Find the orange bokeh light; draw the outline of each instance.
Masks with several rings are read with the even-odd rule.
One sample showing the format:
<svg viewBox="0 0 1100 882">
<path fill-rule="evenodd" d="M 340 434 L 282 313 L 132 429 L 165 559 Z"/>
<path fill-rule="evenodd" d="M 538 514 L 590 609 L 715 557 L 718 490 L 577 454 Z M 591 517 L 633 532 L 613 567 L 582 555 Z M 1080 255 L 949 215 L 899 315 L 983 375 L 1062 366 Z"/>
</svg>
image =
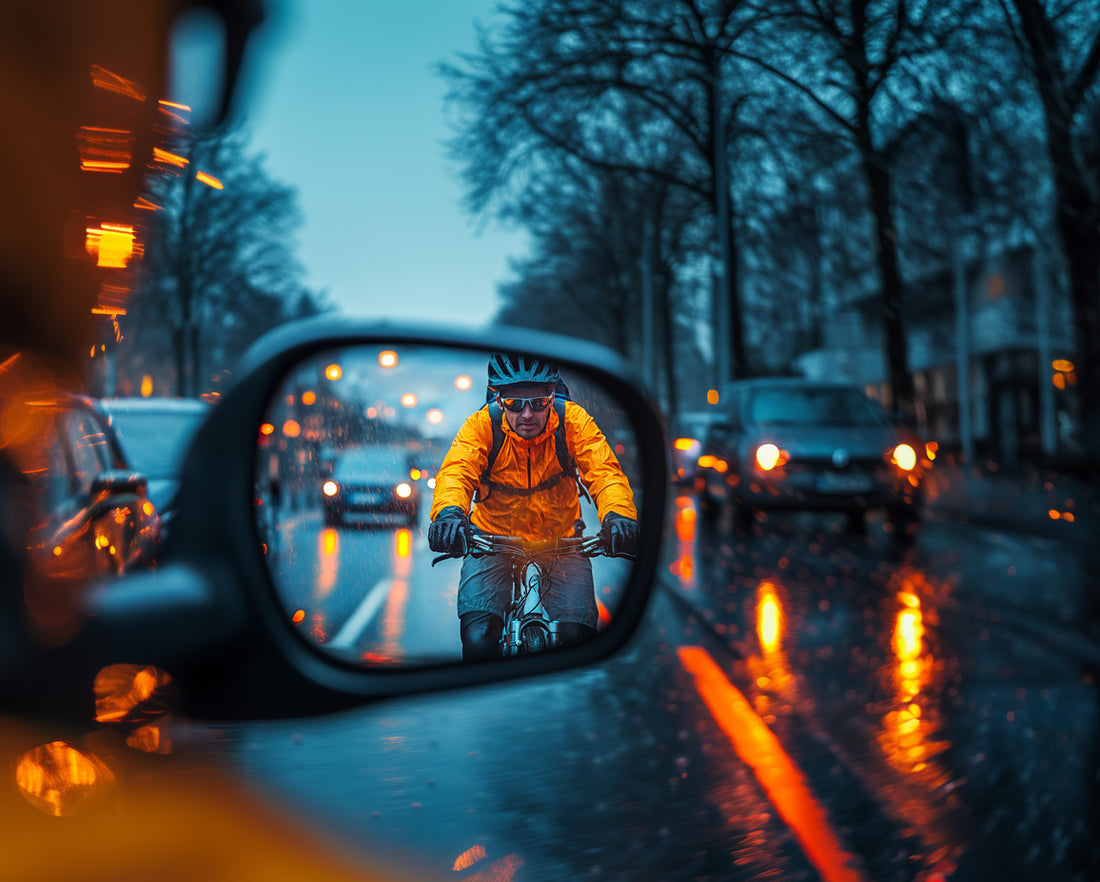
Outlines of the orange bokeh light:
<svg viewBox="0 0 1100 882">
<path fill-rule="evenodd" d="M 92 798 L 102 794 L 114 783 L 114 776 L 100 760 L 82 752 L 61 740 L 37 747 L 21 756 L 16 768 L 16 784 L 25 799 L 43 812 L 59 817 L 66 817 L 75 814 Z"/>
</svg>

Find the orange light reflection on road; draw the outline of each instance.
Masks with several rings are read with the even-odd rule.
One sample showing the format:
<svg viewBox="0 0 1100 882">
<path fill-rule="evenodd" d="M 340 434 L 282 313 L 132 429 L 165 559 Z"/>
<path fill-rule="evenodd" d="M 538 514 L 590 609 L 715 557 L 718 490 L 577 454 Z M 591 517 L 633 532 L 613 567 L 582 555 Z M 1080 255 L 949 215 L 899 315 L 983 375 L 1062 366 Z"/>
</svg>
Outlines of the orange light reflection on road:
<svg viewBox="0 0 1100 882">
<path fill-rule="evenodd" d="M 728 679 L 712 657 L 701 647 L 680 647 L 677 652 L 682 665 L 693 678 L 697 689 L 712 716 L 731 742 L 737 754 L 753 771 L 768 797 L 792 832 L 809 860 L 826 882 L 858 882 L 864 877 L 850 865 L 855 860 L 844 848 L 829 823 L 827 814 L 810 789 L 805 777 L 784 750 L 776 737 L 753 710 L 744 696 Z"/>
<path fill-rule="evenodd" d="M 908 584 L 897 593 L 898 610 L 896 614 L 892 644 L 895 659 L 893 673 L 895 699 L 893 708 L 884 716 L 879 741 L 885 755 L 893 766 L 903 772 L 921 775 L 931 789 L 947 782 L 949 776 L 930 761 L 947 747 L 946 742 L 935 740 L 933 736 L 938 729 L 934 703 L 921 700 L 923 691 L 930 681 L 935 665 L 925 642 L 925 619 L 920 597 Z"/>
<path fill-rule="evenodd" d="M 772 653 L 778 651 L 781 647 L 783 616 L 775 585 L 771 582 L 765 581 L 760 584 L 757 593 L 757 631 L 761 646 L 765 653 Z"/>
<path fill-rule="evenodd" d="M 339 536 L 336 529 L 330 527 L 322 530 L 319 537 L 319 573 L 316 588 L 316 600 L 322 600 L 328 596 L 335 586 L 339 565 Z"/>
<path fill-rule="evenodd" d="M 402 639 L 405 635 L 406 610 L 408 601 L 408 581 L 404 578 L 398 578 L 393 580 L 382 614 L 382 643 L 377 652 L 382 656 L 391 659 L 398 659 L 403 655 Z"/>
<path fill-rule="evenodd" d="M 75 814 L 92 798 L 103 794 L 114 782 L 114 776 L 102 762 L 93 756 L 85 754 L 65 742 L 56 741 L 38 747 L 22 755 L 16 767 L 16 784 L 26 800 L 43 812 L 59 817 L 66 817 Z"/>
<path fill-rule="evenodd" d="M 677 576 L 685 587 L 691 587 L 694 583 L 694 563 L 693 550 L 697 516 L 692 497 L 684 495 L 678 497 L 675 501 L 677 509 L 675 520 L 675 528 L 680 547 L 680 555 L 670 566 L 671 573 Z"/>
<path fill-rule="evenodd" d="M 678 510 L 676 518 L 676 529 L 677 535 L 681 542 L 690 542 L 694 539 L 696 522 L 696 510 L 689 505 Z"/>
<path fill-rule="evenodd" d="M 401 529 L 395 534 L 394 556 L 392 562 L 394 577 L 381 615 L 382 627 L 382 642 L 376 651 L 378 655 L 387 659 L 398 659 L 404 654 L 402 641 L 406 632 L 406 614 L 409 590 L 408 576 L 411 569 L 411 554 L 400 552 L 411 549 L 411 532 L 407 529 Z"/>
<path fill-rule="evenodd" d="M 402 529 L 397 532 L 395 542 L 395 550 L 398 558 L 409 558 L 411 551 L 411 532 L 407 529 Z"/>
</svg>

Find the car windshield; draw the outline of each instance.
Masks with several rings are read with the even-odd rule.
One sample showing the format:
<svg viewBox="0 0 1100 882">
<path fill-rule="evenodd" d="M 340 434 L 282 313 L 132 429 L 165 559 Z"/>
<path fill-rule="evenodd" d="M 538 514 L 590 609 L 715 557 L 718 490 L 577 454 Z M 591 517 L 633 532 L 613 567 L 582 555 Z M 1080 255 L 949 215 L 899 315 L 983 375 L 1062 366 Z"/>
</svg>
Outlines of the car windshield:
<svg viewBox="0 0 1100 882">
<path fill-rule="evenodd" d="M 141 410 L 111 409 L 111 423 L 119 435 L 120 444 L 133 469 L 145 473 L 150 479 L 172 479 L 178 476 L 187 446 L 205 414 L 199 410 Z"/>
<path fill-rule="evenodd" d="M 394 447 L 363 446 L 349 450 L 342 454 L 337 462 L 334 472 L 335 480 L 368 479 L 383 482 L 394 482 L 407 481 L 409 477 L 409 455 L 406 450 Z"/>
<path fill-rule="evenodd" d="M 751 394 L 748 404 L 748 422 L 774 425 L 810 425 L 867 427 L 884 425 L 885 419 L 877 406 L 858 390 L 838 388 L 777 388 L 757 390 Z"/>
</svg>

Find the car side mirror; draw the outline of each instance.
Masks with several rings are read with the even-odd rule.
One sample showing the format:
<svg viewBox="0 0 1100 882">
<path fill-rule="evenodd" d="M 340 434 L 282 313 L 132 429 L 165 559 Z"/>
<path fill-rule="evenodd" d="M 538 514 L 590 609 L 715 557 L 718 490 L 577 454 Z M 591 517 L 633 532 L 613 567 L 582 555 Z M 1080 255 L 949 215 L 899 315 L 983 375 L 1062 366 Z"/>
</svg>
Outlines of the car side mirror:
<svg viewBox="0 0 1100 882">
<path fill-rule="evenodd" d="M 624 645 L 641 620 L 659 563 L 665 518 L 667 448 L 658 412 L 619 358 L 600 346 L 525 330 L 494 328 L 491 333 L 445 331 L 321 318 L 280 328 L 258 343 L 246 358 L 236 380 L 196 433 L 183 467 L 175 519 L 154 573 L 131 575 L 97 592 L 92 603 L 95 642 L 110 658 L 156 665 L 174 676 L 190 714 L 213 719 L 288 717 L 352 706 L 384 697 L 477 684 L 556 671 L 602 659 Z M 565 416 L 575 435 L 579 407 L 601 429 L 636 506 L 639 535 L 634 559 L 600 557 L 600 515 L 624 507 L 623 495 L 579 502 L 597 593 L 586 598 L 599 622 L 584 640 L 564 641 L 573 613 L 544 609 L 549 638 L 543 645 L 510 638 L 511 623 L 503 629 L 500 658 L 464 662 L 456 603 L 463 560 L 435 561 L 426 539 L 441 465 L 455 435 L 473 414 L 485 413 L 485 370 L 490 353 L 501 351 L 559 363 L 572 400 L 544 408 L 546 434 Z M 578 492 L 555 453 L 556 439 L 544 448 L 545 491 L 508 486 L 509 475 L 493 473 L 495 501 L 517 499 L 527 521 L 516 521 L 519 538 L 535 523 L 554 522 L 561 536 L 572 532 Z M 503 533 L 502 506 L 493 508 L 483 491 L 471 517 L 484 532 Z M 598 467 L 578 449 L 577 471 Z M 477 505 L 492 515 L 478 519 Z"/>
</svg>

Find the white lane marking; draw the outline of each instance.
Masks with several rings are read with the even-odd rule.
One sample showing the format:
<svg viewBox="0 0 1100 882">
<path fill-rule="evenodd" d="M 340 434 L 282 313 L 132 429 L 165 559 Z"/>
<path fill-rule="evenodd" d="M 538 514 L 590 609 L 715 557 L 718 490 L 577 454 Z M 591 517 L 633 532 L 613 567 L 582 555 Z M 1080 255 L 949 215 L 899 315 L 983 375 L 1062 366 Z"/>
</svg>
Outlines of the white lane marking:
<svg viewBox="0 0 1100 882">
<path fill-rule="evenodd" d="M 377 583 L 364 597 L 359 606 L 334 638 L 328 645 L 337 649 L 349 649 L 357 642 L 363 631 L 370 623 L 389 595 L 394 579 L 384 579 Z"/>
</svg>

